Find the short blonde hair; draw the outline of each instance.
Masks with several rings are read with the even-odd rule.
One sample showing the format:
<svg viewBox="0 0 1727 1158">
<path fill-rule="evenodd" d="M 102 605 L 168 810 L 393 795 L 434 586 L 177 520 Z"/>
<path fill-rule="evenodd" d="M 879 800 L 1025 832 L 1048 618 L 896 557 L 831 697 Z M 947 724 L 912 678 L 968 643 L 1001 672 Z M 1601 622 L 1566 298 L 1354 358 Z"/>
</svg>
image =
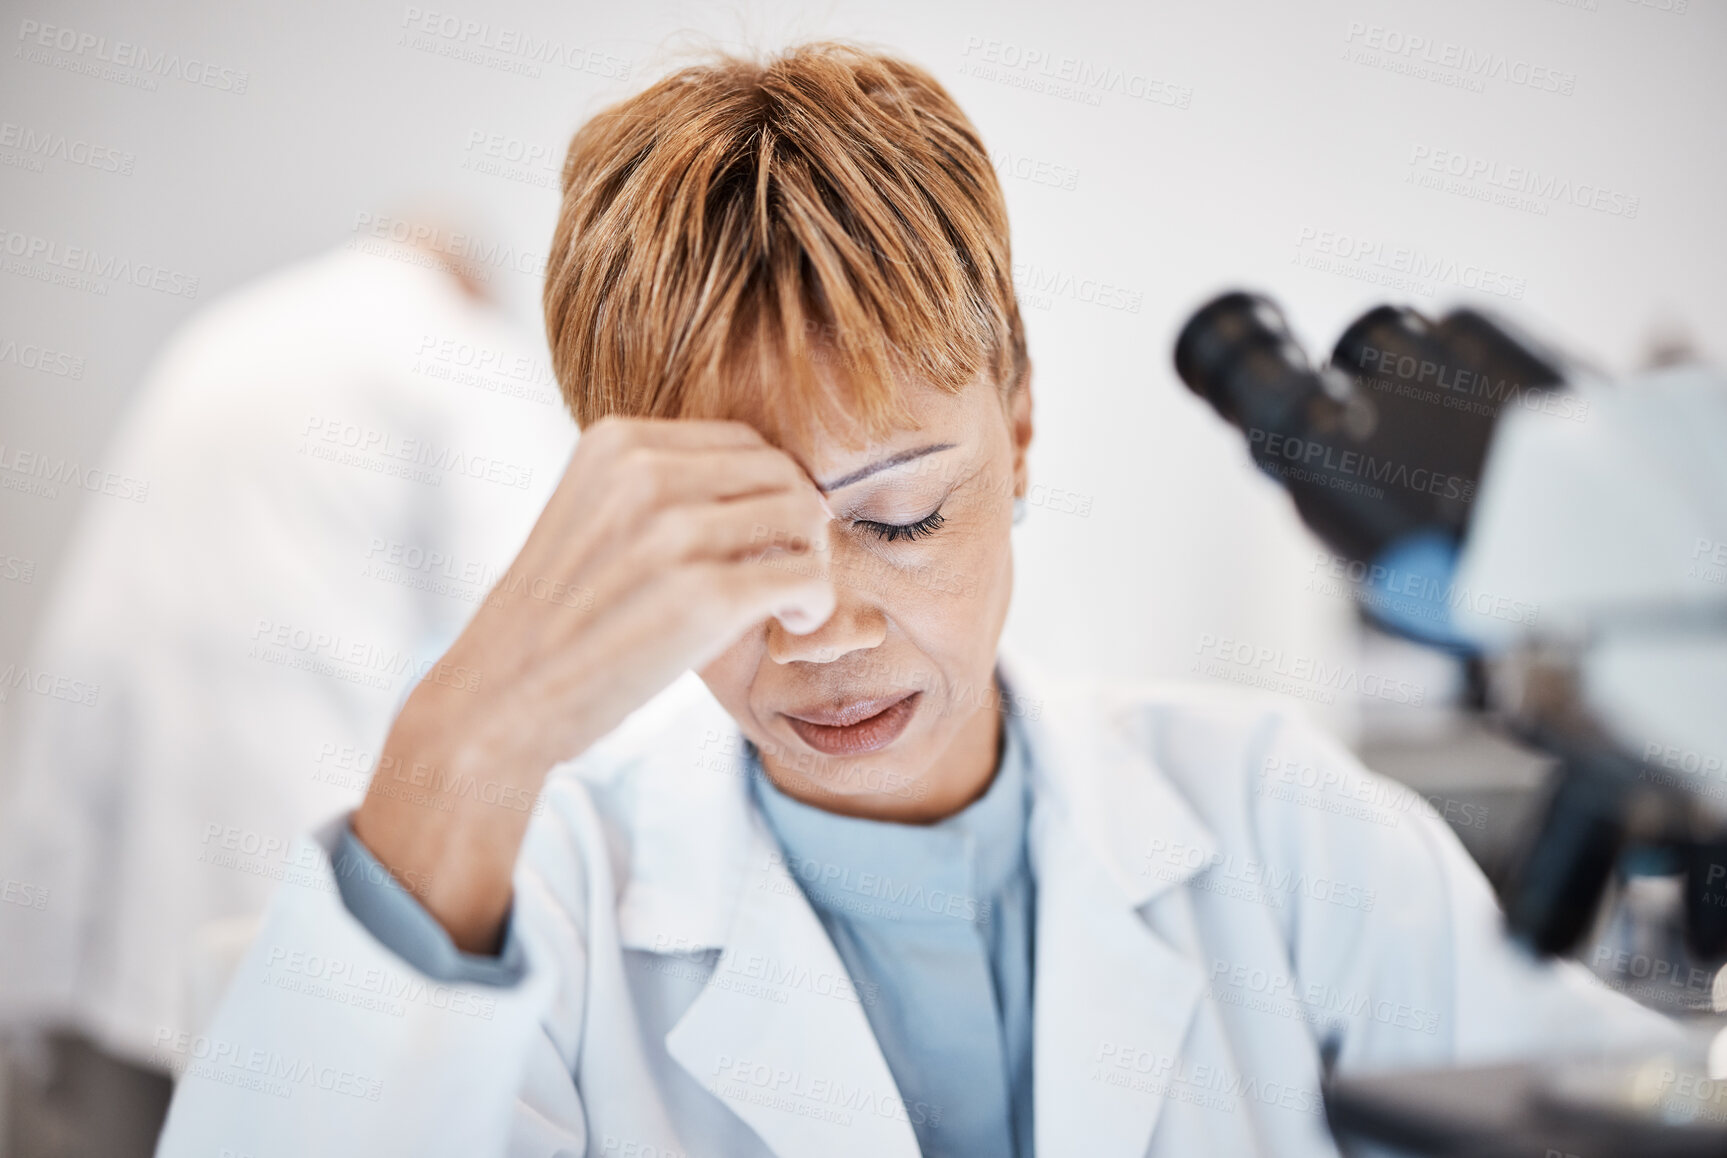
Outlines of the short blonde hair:
<svg viewBox="0 0 1727 1158">
<path fill-rule="evenodd" d="M 1006 393 L 1022 380 L 1029 362 L 1013 283 L 1006 204 L 979 134 L 941 85 L 924 69 L 841 43 L 815 43 L 757 62 L 729 56 L 678 71 L 589 120 L 572 138 L 563 170 L 561 209 L 549 257 L 543 302 L 554 372 L 575 420 L 583 427 L 603 416 L 729 417 L 741 391 L 777 421 L 831 421 L 842 413 L 874 433 L 910 421 L 900 383 L 909 375 L 953 393 L 983 375 Z"/>
</svg>

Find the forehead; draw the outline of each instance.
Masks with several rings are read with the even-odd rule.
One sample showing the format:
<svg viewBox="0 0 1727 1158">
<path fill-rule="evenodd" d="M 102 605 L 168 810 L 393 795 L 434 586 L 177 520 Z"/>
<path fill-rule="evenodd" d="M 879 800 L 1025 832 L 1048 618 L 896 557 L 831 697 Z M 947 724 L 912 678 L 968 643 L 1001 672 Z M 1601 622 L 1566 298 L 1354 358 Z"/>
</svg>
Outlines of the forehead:
<svg viewBox="0 0 1727 1158">
<path fill-rule="evenodd" d="M 1000 410 L 993 388 L 980 376 L 955 393 L 914 377 L 901 377 L 893 386 L 905 418 L 875 425 L 860 418 L 847 387 L 824 375 L 822 396 L 803 409 L 776 403 L 774 390 L 739 390 L 730 400 L 725 416 L 753 425 L 770 443 L 787 452 L 816 479 L 824 482 L 841 478 L 861 466 L 907 450 L 939 443 L 967 449 L 977 445 L 982 424 L 992 416 L 1000 422 Z"/>
</svg>

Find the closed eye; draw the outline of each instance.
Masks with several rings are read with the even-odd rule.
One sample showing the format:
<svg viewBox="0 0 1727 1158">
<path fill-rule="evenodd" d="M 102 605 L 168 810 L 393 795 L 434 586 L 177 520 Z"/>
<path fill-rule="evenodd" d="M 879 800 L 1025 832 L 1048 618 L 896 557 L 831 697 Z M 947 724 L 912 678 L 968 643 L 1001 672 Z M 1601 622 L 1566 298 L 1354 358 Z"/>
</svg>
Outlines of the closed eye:
<svg viewBox="0 0 1727 1158">
<path fill-rule="evenodd" d="M 945 520 L 939 509 L 925 517 L 910 524 L 893 524 L 864 520 L 856 520 L 854 525 L 867 530 L 888 542 L 899 540 L 913 540 L 933 534 L 942 526 Z"/>
</svg>

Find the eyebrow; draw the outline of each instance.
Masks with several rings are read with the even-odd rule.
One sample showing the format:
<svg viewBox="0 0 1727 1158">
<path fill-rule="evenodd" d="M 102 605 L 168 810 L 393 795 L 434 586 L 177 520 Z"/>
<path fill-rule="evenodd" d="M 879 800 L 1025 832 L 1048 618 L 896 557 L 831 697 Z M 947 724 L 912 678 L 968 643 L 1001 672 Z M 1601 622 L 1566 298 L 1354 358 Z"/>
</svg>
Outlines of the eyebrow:
<svg viewBox="0 0 1727 1158">
<path fill-rule="evenodd" d="M 818 483 L 818 489 L 825 494 L 848 486 L 877 473 L 928 455 L 954 448 L 958 444 L 950 443 L 937 443 L 895 454 L 860 468 L 828 483 Z"/>
</svg>

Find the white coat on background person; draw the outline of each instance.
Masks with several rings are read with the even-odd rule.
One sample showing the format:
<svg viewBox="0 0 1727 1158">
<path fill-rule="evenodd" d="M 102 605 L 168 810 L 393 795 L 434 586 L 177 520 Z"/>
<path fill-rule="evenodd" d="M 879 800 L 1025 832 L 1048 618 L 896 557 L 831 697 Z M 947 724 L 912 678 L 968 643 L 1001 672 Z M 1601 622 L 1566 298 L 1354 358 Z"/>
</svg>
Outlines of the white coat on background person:
<svg viewBox="0 0 1727 1158">
<path fill-rule="evenodd" d="M 188 1061 L 157 1154 L 167 1158 L 234 1152 L 264 1158 L 355 1155 L 911 1157 L 918 1151 L 910 1118 L 931 1108 L 902 1100 L 842 962 L 753 802 L 739 730 L 694 675 L 687 675 L 597 745 L 551 772 L 515 874 L 514 925 L 528 968 L 514 987 L 432 984 L 382 946 L 343 906 L 327 866 L 340 818 L 308 844 L 307 862 L 324 865 L 317 886 L 281 888 L 208 1033 L 160 1043 Z M 1042 1158 L 1181 1158 L 1204 1154 L 1335 1155 L 1319 1099 L 1322 1042 L 1334 1043 L 1339 1071 L 1475 1062 L 1669 1041 L 1673 1025 L 1604 988 L 1575 963 L 1537 967 L 1504 939 L 1494 897 L 1453 833 L 1419 797 L 1363 769 L 1345 750 L 1284 707 L 1235 692 L 1155 688 L 1108 692 L 1054 687 L 1006 660 L 1001 669 L 1027 743 L 1034 799 L 1028 839 L 1037 887 L 1034 1016 L 1035 1152 Z"/>
<path fill-rule="evenodd" d="M 279 883 L 304 877 L 287 856 L 298 832 L 362 798 L 378 741 L 413 681 L 435 661 L 516 552 L 561 473 L 576 435 L 543 359 L 543 340 L 516 325 L 429 251 L 361 236 L 241 289 L 192 318 L 161 353 L 102 465 L 149 487 L 140 501 L 94 496 L 74 537 L 30 664 L 39 672 L 71 678 L 87 703 L 16 692 L 19 745 L 0 798 L 0 874 L 47 892 L 41 909 L 0 905 L 0 1017 L 8 1026 L 70 1027 L 131 1062 L 161 1067 L 157 1036 L 196 1028 L 201 990 L 220 992 L 223 942 L 242 938 Z"/>
</svg>

